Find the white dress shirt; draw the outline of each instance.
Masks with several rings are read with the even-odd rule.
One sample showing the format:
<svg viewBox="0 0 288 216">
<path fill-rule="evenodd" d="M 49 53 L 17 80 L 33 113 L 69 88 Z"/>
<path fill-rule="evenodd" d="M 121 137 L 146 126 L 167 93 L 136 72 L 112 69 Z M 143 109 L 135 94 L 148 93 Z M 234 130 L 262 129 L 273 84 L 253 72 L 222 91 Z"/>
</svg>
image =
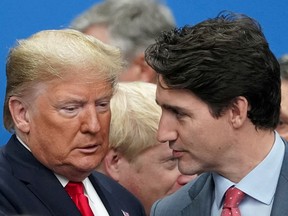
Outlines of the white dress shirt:
<svg viewBox="0 0 288 216">
<path fill-rule="evenodd" d="M 81 182 L 83 182 L 84 188 L 84 194 L 88 197 L 89 203 L 89 204 L 94 215 L 109 216 L 109 215 L 103 203 L 97 193 L 89 179 L 90 178 L 86 178 Z M 69 181 L 64 177 L 57 174 L 55 174 L 55 175 L 62 185 L 64 188 L 68 183 Z"/>
<path fill-rule="evenodd" d="M 264 160 L 259 164 L 252 170 L 239 182 L 235 184 L 222 176 L 218 175 L 217 173 L 213 173 L 213 177 L 215 184 L 215 197 L 214 202 L 212 206 L 211 216 L 220 216 L 222 210 L 223 202 L 223 198 L 225 193 L 228 188 L 234 185 L 237 188 L 244 192 L 246 195 L 242 201 L 239 206 L 240 211 L 242 216 L 253 216 L 257 215 L 266 216 L 270 216 L 272 208 L 275 193 L 280 173 L 285 151 L 285 145 L 283 141 L 277 132 L 275 132 L 275 141 L 271 150 Z"/>
<path fill-rule="evenodd" d="M 103 203 L 100 198 L 89 179 L 90 178 L 87 178 L 82 181 L 82 182 L 84 186 L 84 193 L 88 198 L 90 207 L 94 215 L 109 216 L 109 215 Z M 62 176 L 55 173 L 54 172 L 55 175 L 62 185 L 64 187 L 68 184 L 69 180 Z M 17 136 L 17 138 L 22 145 L 28 150 L 31 152 L 30 148 Z"/>
</svg>

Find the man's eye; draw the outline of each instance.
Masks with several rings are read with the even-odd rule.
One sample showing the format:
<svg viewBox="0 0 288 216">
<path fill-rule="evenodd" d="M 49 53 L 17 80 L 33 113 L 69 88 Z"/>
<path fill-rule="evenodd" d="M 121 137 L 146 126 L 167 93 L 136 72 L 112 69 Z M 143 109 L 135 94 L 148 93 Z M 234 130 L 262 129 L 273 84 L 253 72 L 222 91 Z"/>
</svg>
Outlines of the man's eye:
<svg viewBox="0 0 288 216">
<path fill-rule="evenodd" d="M 104 107 L 106 107 L 110 104 L 108 102 L 104 102 L 99 104 L 101 105 L 99 106 Z"/>
<path fill-rule="evenodd" d="M 179 118 L 180 118 L 184 116 L 185 114 L 177 110 L 173 109 L 172 111 L 178 119 Z"/>
<path fill-rule="evenodd" d="M 110 106 L 110 102 L 101 102 L 96 105 L 97 107 L 97 109 L 99 112 L 103 112 L 109 110 Z"/>
<path fill-rule="evenodd" d="M 77 108 L 74 106 L 70 106 L 68 107 L 64 107 L 63 109 L 67 111 L 73 111 Z"/>
<path fill-rule="evenodd" d="M 67 115 L 72 116 L 70 115 L 75 115 L 79 109 L 78 108 L 77 106 L 65 106 L 60 109 L 60 113 L 64 114 L 62 115 Z"/>
</svg>

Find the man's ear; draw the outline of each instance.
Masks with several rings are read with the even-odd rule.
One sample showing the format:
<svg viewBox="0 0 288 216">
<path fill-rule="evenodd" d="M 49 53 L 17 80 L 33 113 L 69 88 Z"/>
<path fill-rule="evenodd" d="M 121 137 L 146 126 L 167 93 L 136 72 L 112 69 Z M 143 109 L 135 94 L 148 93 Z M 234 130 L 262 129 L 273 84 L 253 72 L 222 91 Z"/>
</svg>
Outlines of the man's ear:
<svg viewBox="0 0 288 216">
<path fill-rule="evenodd" d="M 24 103 L 20 98 L 15 96 L 11 96 L 9 100 L 9 109 L 14 122 L 16 128 L 19 130 L 24 133 L 29 133 L 30 129 L 29 118 L 29 114 L 27 108 L 27 107 Z"/>
<path fill-rule="evenodd" d="M 156 72 L 147 64 L 145 60 L 145 56 L 144 52 L 140 54 L 135 58 L 134 63 L 138 65 L 140 69 L 140 79 L 139 81 L 154 83 L 156 83 Z"/>
<path fill-rule="evenodd" d="M 110 149 L 106 155 L 103 162 L 104 162 L 104 167 L 107 174 L 114 179 L 114 180 L 119 181 L 120 173 L 120 166 L 121 154 L 113 149 Z"/>
<path fill-rule="evenodd" d="M 233 127 L 235 128 L 239 128 L 243 125 L 247 118 L 247 114 L 249 110 L 250 109 L 249 104 L 246 98 L 242 96 L 240 96 L 236 98 L 232 105 L 231 110 L 231 122 Z"/>
</svg>

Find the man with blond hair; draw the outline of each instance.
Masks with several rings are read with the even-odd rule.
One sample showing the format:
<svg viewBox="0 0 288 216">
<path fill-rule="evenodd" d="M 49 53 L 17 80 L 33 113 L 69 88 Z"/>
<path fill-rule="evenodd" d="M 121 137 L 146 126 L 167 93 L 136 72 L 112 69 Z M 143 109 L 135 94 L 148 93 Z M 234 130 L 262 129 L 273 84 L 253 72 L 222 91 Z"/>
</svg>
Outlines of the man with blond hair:
<svg viewBox="0 0 288 216">
<path fill-rule="evenodd" d="M 173 193 L 195 177 L 190 175 L 183 175 L 178 171 L 177 163 L 167 142 L 163 143 L 158 142 L 156 136 L 161 113 L 161 109 L 155 102 L 156 85 L 151 83 L 143 82 L 129 82 L 125 83 L 120 83 L 111 101 L 111 109 L 112 115 L 109 142 L 110 149 L 108 153 L 101 164 L 100 171 L 117 181 L 135 195 L 142 203 L 145 209 L 147 215 L 149 215 L 152 204 L 157 200 Z"/>
<path fill-rule="evenodd" d="M 73 30 L 48 30 L 39 32 L 24 40 L 20 40 L 18 44 L 10 51 L 6 67 L 7 85 L 4 109 L 4 126 L 13 134 L 8 142 L 0 151 L 0 210 L 7 215 L 53 215 L 86 216 L 99 215 L 103 216 L 134 215 L 144 215 L 143 207 L 135 197 L 119 184 L 103 175 L 94 171 L 107 152 L 110 121 L 111 114 L 109 106 L 118 74 L 122 67 L 122 63 L 119 50 L 113 47 L 106 45 L 95 38 Z"/>
</svg>

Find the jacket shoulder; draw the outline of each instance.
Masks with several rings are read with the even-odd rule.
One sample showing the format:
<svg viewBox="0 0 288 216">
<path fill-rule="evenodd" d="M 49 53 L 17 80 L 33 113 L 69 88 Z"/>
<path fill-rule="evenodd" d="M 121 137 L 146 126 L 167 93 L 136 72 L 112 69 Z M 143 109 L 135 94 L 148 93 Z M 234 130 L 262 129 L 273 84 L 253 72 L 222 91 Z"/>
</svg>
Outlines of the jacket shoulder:
<svg viewBox="0 0 288 216">
<path fill-rule="evenodd" d="M 195 179 L 188 183 L 171 195 L 157 201 L 153 204 L 151 211 L 151 216 L 174 216 L 181 215 L 181 211 L 191 204 L 192 199 L 198 195 L 201 191 L 207 181 L 209 181 L 211 177 L 211 173 L 204 173 L 199 176 Z"/>
</svg>

